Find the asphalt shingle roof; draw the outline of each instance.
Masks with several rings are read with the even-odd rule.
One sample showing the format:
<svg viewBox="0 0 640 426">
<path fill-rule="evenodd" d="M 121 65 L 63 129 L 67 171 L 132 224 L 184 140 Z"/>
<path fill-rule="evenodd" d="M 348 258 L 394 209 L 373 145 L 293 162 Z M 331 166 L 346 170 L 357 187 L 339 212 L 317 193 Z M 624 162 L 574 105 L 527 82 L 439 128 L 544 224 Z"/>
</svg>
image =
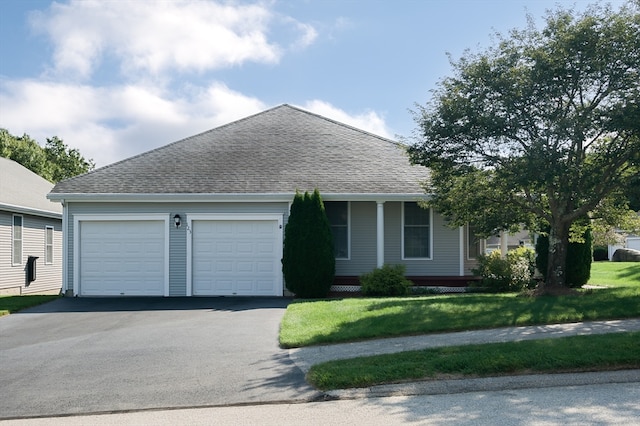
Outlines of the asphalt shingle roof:
<svg viewBox="0 0 640 426">
<path fill-rule="evenodd" d="M 53 187 L 53 184 L 35 173 L 16 162 L 6 158 L 0 157 L 0 208 L 12 210 L 12 206 L 42 212 L 54 213 L 61 216 L 62 210 L 60 203 L 47 200 L 46 196 Z"/>
<path fill-rule="evenodd" d="M 86 174 L 58 183 L 53 190 L 54 194 L 226 194 L 292 193 L 296 190 L 312 190 L 317 187 L 322 193 L 349 194 L 415 194 L 424 192 L 419 183 L 428 177 L 427 170 L 420 166 L 411 166 L 403 146 L 395 142 L 289 105 L 285 104 L 96 170 Z"/>
</svg>

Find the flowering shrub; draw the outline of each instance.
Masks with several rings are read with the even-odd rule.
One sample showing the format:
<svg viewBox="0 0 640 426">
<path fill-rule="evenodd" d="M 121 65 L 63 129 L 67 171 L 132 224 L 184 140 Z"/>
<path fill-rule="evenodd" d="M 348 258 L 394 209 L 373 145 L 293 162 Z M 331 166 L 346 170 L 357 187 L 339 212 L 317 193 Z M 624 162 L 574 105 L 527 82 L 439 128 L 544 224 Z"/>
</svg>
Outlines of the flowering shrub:
<svg viewBox="0 0 640 426">
<path fill-rule="evenodd" d="M 478 285 L 494 292 L 520 291 L 531 287 L 535 284 L 534 280 L 535 264 L 535 254 L 534 250 L 522 247 L 516 249 L 508 252 L 506 258 L 502 258 L 500 251 L 494 251 L 487 255 L 481 255 L 478 259 L 479 264 L 478 268 L 473 269 L 473 273 L 480 276 L 481 280 Z"/>
</svg>

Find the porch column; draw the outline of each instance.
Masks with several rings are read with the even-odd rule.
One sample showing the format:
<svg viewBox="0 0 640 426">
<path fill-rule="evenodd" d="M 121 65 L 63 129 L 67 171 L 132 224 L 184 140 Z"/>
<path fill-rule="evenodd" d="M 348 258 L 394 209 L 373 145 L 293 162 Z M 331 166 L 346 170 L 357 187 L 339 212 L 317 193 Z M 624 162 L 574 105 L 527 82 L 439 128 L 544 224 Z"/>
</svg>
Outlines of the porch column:
<svg viewBox="0 0 640 426">
<path fill-rule="evenodd" d="M 466 258 L 465 254 L 466 250 L 465 243 L 465 227 L 460 225 L 459 230 L 459 244 L 460 248 L 459 255 L 459 276 L 464 276 L 465 272 L 465 258 Z"/>
<path fill-rule="evenodd" d="M 508 251 L 508 237 L 509 233 L 505 231 L 501 231 L 500 236 L 500 245 L 501 257 L 505 259 Z"/>
<path fill-rule="evenodd" d="M 377 267 L 382 267 L 384 263 L 384 201 L 376 201 L 377 207 Z"/>
</svg>

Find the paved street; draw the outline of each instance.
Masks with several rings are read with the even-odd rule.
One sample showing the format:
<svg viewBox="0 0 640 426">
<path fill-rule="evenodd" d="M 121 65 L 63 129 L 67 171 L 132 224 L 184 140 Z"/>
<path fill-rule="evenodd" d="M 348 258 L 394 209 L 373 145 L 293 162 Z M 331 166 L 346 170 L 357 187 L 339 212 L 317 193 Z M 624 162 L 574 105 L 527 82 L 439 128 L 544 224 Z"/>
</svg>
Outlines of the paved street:
<svg viewBox="0 0 640 426">
<path fill-rule="evenodd" d="M 8 421 L 6 425 L 63 425 L 67 426 L 94 425 L 176 425 L 180 424 L 199 425 L 303 425 L 308 426 L 344 425 L 348 426 L 359 425 L 384 426 L 400 424 L 445 425 L 564 425 L 637 425 L 640 418 L 640 386 L 636 383 L 530 389 L 426 396 L 374 398 L 293 404 L 261 405 L 151 411 L 92 416 L 70 417 Z"/>
</svg>

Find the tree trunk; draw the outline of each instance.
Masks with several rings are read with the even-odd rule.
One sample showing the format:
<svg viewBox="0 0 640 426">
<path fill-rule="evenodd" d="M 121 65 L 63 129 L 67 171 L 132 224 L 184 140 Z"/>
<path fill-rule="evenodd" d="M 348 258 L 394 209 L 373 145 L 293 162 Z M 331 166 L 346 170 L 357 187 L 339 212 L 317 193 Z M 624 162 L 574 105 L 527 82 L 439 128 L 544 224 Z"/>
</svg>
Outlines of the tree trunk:
<svg viewBox="0 0 640 426">
<path fill-rule="evenodd" d="M 548 261 L 545 288 L 561 288 L 566 286 L 566 263 L 569 240 L 569 225 L 563 222 L 555 223 L 551 226 L 549 237 L 549 244 Z"/>
</svg>

